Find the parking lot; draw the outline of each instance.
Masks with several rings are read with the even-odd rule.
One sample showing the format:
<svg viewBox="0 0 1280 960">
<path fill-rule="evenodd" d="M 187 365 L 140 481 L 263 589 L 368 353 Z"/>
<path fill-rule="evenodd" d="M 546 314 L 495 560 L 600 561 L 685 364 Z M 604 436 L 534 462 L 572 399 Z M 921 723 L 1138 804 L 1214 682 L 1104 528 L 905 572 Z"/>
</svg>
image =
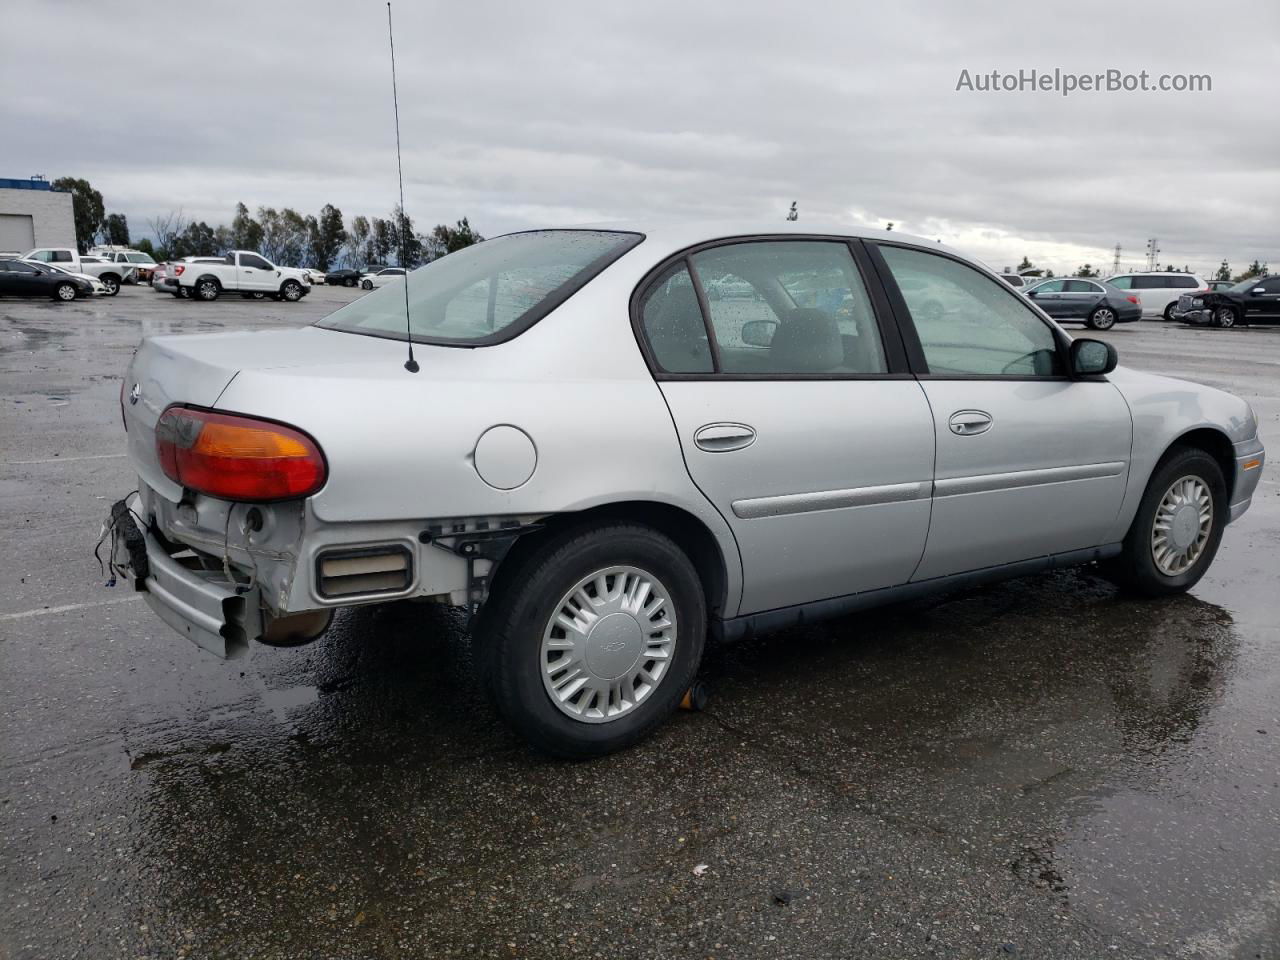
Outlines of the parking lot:
<svg viewBox="0 0 1280 960">
<path fill-rule="evenodd" d="M 105 957 L 1083 957 L 1280 958 L 1280 485 L 1273 467 L 1244 519 L 1228 529 L 1215 565 L 1190 595 L 1160 602 L 1131 600 L 1088 571 L 1064 571 L 710 649 L 703 674 L 712 694 L 705 712 L 684 712 L 635 749 L 590 763 L 568 764 L 535 755 L 502 726 L 474 685 L 463 622 L 431 606 L 397 605 L 345 614 L 324 639 L 295 651 L 256 647 L 250 658 L 227 665 L 180 639 L 123 586 L 107 587 L 92 551 L 109 504 L 133 488 L 117 407 L 122 373 L 140 336 L 307 324 L 361 292 L 323 286 L 297 304 L 227 298 L 205 305 L 126 286 L 118 296 L 70 303 L 0 300 L 0 537 L 10 548 L 0 592 L 0 958 Z M 1280 451 L 1280 329 L 1211 329 L 1139 322 L 1108 332 L 1124 364 L 1228 389 L 1254 405 L 1269 450 Z"/>
</svg>

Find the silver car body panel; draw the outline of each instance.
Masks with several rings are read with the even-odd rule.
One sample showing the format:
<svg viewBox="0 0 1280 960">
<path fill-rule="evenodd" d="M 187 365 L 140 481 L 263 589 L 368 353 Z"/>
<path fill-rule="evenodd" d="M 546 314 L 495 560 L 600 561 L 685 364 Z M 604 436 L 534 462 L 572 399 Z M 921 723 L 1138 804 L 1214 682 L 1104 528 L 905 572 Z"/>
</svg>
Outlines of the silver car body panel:
<svg viewBox="0 0 1280 960">
<path fill-rule="evenodd" d="M 723 560 L 724 594 L 710 599 L 717 618 L 726 619 L 854 595 L 869 597 L 972 570 L 1026 570 L 1064 556 L 1081 563 L 1123 539 L 1154 466 L 1170 445 L 1193 430 L 1214 429 L 1233 443 L 1241 463 L 1262 457 L 1252 413 L 1243 401 L 1207 387 L 1123 370 L 1093 381 L 886 377 L 878 380 L 655 381 L 636 342 L 629 315 L 630 298 L 655 265 L 691 246 L 716 239 L 815 232 L 789 224 L 702 224 L 593 224 L 641 232 L 647 237 L 537 324 L 507 342 L 476 348 L 416 345 L 419 373 L 404 370 L 404 341 L 320 329 L 147 338 L 136 354 L 125 385 L 138 384 L 138 402 L 125 402 L 130 456 L 141 479 L 142 515 L 172 543 L 189 545 L 251 580 L 253 594 L 274 615 L 400 597 L 433 597 L 461 603 L 474 571 L 463 558 L 419 537 L 427 529 L 479 530 L 621 503 L 659 504 L 682 510 L 710 533 Z M 185 493 L 159 470 L 153 428 L 164 409 L 175 402 L 286 422 L 309 433 L 324 452 L 330 469 L 325 487 L 303 503 L 266 505 L 267 525 L 252 532 L 246 506 Z M 412 582 L 393 596 L 325 599 L 315 587 L 316 556 L 327 548 L 397 543 L 413 551 Z M 532 474 L 510 490 L 483 480 L 474 461 L 480 438 L 497 425 L 515 427 L 533 444 Z M 701 449 L 693 439 L 702 428 L 746 425 L 756 439 L 732 451 Z M 959 437 L 948 425 L 955 412 L 985 411 L 993 420 L 987 431 Z M 1261 470 L 1235 471 L 1232 518 L 1244 511 Z M 830 234 L 912 243 L 904 234 L 857 230 Z M 191 588 L 201 598 L 216 575 L 201 574 Z M 946 250 L 923 239 L 922 250 Z"/>
</svg>

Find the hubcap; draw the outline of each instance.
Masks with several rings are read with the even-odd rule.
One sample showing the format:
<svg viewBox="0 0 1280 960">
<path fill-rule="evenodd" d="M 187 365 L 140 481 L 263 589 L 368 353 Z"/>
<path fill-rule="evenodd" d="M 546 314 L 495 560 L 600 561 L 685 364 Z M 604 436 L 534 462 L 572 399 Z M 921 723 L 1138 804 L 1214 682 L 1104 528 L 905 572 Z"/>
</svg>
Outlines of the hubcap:
<svg viewBox="0 0 1280 960">
<path fill-rule="evenodd" d="M 113 295 L 118 292 L 118 284 L 112 280 L 106 280 L 105 285 L 106 291 L 109 295 Z"/>
<path fill-rule="evenodd" d="M 298 299 L 300 291 L 300 288 L 294 285 L 287 285 L 285 291 L 286 299 L 293 301 Z"/>
<path fill-rule="evenodd" d="M 669 669 L 676 648 L 676 614 L 668 591 L 658 579 L 640 568 L 615 565 L 595 572 L 579 581 L 560 599 L 544 631 L 539 658 L 544 688 L 556 708 L 573 719 L 591 723 L 609 722 L 628 713 L 653 693 Z"/>
<path fill-rule="evenodd" d="M 1220 308 L 1217 313 L 1217 320 L 1220 327 L 1229 327 L 1233 326 L 1235 318 L 1234 312 L 1228 308 Z"/>
<path fill-rule="evenodd" d="M 1168 576 L 1177 576 L 1189 570 L 1201 558 L 1213 527 L 1213 501 L 1209 487 L 1197 476 L 1188 476 L 1176 480 L 1165 493 L 1156 512 L 1152 530 L 1151 545 L 1153 559 L 1160 572 Z"/>
<path fill-rule="evenodd" d="M 202 297 L 210 300 L 215 291 L 214 284 L 207 282 L 202 284 L 200 289 Z"/>
<path fill-rule="evenodd" d="M 69 286 L 63 286 L 58 289 L 59 298 L 69 301 L 75 298 L 75 292 L 73 288 Z"/>
<path fill-rule="evenodd" d="M 1114 315 L 1109 309 L 1100 309 L 1094 313 L 1094 321 L 1096 326 L 1102 328 L 1108 328 L 1114 324 Z"/>
</svg>

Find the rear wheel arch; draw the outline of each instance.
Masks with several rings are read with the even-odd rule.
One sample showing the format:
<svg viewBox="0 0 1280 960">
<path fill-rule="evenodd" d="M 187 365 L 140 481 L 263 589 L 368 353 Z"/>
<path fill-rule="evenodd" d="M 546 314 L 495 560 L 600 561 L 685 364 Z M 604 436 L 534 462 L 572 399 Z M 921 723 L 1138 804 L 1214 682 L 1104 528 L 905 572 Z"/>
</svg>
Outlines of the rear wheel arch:
<svg viewBox="0 0 1280 960">
<path fill-rule="evenodd" d="M 550 540 L 574 535 L 586 528 L 619 523 L 631 523 L 652 528 L 671 539 L 689 558 L 697 571 L 706 601 L 709 618 L 723 617 L 728 589 L 728 571 L 723 553 L 715 535 L 700 518 L 683 508 L 656 501 L 619 501 L 582 510 L 551 515 L 540 522 L 540 529 L 520 537 L 494 572 L 490 594 L 503 588 L 505 580 L 517 575 L 524 561 Z"/>
</svg>

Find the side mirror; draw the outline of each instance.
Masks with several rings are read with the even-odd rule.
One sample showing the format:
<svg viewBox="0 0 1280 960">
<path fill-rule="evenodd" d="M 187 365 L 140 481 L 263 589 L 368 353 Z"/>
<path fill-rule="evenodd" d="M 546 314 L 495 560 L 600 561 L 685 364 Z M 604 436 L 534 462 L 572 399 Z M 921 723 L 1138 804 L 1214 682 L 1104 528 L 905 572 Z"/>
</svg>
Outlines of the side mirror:
<svg viewBox="0 0 1280 960">
<path fill-rule="evenodd" d="M 776 321 L 762 320 L 757 320 L 744 323 L 741 329 L 741 338 L 744 344 L 756 347 L 769 347 L 776 331 L 778 325 Z"/>
<path fill-rule="evenodd" d="M 1103 375 L 1111 372 L 1117 367 L 1118 357 L 1116 349 L 1109 343 L 1103 341 L 1090 339 L 1080 339 L 1072 342 L 1070 349 L 1070 368 L 1073 376 L 1082 377 Z"/>
<path fill-rule="evenodd" d="M 1253 294 L 1262 294 L 1266 292 L 1263 287 L 1257 287 L 1249 291 Z"/>
</svg>

